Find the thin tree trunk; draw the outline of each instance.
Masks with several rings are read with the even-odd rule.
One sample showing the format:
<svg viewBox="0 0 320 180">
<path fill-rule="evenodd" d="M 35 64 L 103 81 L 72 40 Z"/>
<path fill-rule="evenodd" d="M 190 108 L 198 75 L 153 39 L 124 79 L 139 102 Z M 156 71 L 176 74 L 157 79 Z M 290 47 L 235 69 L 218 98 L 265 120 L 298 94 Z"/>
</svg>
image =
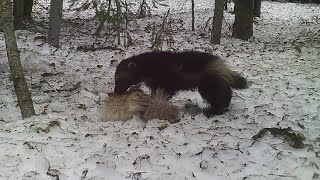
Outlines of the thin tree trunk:
<svg viewBox="0 0 320 180">
<path fill-rule="evenodd" d="M 119 0 L 115 0 L 116 4 L 117 11 L 116 14 L 117 18 L 115 19 L 117 19 L 116 24 L 116 28 L 117 36 L 118 44 L 119 46 L 121 42 L 120 39 L 120 30 L 121 32 L 120 27 L 120 23 L 121 19 L 120 17 L 121 9 Z"/>
<path fill-rule="evenodd" d="M 224 5 L 226 4 L 226 0 L 215 0 L 215 5 L 213 21 L 212 26 L 211 39 L 211 43 L 216 44 L 220 44 L 221 35 L 222 23 L 223 17 Z"/>
<path fill-rule="evenodd" d="M 51 0 L 50 10 L 49 23 L 48 40 L 49 44 L 57 48 L 59 47 L 60 32 L 61 28 L 62 14 L 63 0 Z"/>
<path fill-rule="evenodd" d="M 226 0 L 224 7 L 224 10 L 228 10 L 228 1 Z"/>
<path fill-rule="evenodd" d="M 196 30 L 195 29 L 194 25 L 195 27 L 195 18 L 194 9 L 195 7 L 194 0 L 191 0 L 192 6 L 192 31 Z"/>
<path fill-rule="evenodd" d="M 145 0 L 142 0 L 142 2 L 139 9 L 139 16 L 137 17 L 142 18 L 143 18 L 147 16 L 146 8 L 147 4 L 146 4 Z"/>
<path fill-rule="evenodd" d="M 32 14 L 33 0 L 25 0 L 24 7 L 24 19 L 30 21 L 32 20 Z"/>
<path fill-rule="evenodd" d="M 31 95 L 27 85 L 26 80 L 24 76 L 23 69 L 21 64 L 19 51 L 17 47 L 16 39 L 15 35 L 11 4 L 10 0 L 0 0 L 0 24 L 3 28 L 5 39 L 6 48 L 8 60 L 10 68 L 11 75 L 16 93 L 18 102 L 18 106 L 20 107 L 21 114 L 23 118 L 31 117 L 31 116 L 35 115 L 35 112 Z"/>
<path fill-rule="evenodd" d="M 23 21 L 24 17 L 24 0 L 15 0 L 13 1 L 14 3 L 13 13 L 14 17 L 14 28 L 17 29 L 23 29 L 24 27 Z M 4 0 L 0 0 L 2 1 Z"/>
<path fill-rule="evenodd" d="M 261 0 L 254 0 L 254 16 L 256 17 L 260 17 L 261 13 Z"/>
<path fill-rule="evenodd" d="M 235 20 L 233 28 L 233 37 L 244 40 L 248 40 L 249 38 L 253 36 L 253 12 L 254 0 L 235 0 Z"/>
</svg>

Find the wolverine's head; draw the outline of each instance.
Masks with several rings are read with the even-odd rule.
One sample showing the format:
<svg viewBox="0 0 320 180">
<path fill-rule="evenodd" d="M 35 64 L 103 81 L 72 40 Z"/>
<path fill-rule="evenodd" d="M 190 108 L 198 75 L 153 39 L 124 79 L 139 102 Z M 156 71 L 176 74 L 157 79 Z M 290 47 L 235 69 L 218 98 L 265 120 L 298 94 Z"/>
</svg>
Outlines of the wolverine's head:
<svg viewBox="0 0 320 180">
<path fill-rule="evenodd" d="M 134 62 L 122 61 L 118 66 L 115 73 L 115 84 L 114 93 L 118 94 L 122 94 L 126 92 L 128 88 L 139 83 L 140 81 L 140 79 L 136 64 Z"/>
</svg>

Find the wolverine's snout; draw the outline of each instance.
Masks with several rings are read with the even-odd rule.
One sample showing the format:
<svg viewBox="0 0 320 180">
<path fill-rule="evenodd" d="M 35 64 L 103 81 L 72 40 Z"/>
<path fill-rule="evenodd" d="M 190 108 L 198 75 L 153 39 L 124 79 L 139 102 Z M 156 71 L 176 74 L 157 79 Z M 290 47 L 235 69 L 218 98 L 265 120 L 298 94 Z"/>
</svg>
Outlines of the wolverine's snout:
<svg viewBox="0 0 320 180">
<path fill-rule="evenodd" d="M 116 85 L 114 89 L 114 93 L 117 94 L 124 94 L 127 90 L 128 89 L 120 86 L 118 86 Z"/>
</svg>

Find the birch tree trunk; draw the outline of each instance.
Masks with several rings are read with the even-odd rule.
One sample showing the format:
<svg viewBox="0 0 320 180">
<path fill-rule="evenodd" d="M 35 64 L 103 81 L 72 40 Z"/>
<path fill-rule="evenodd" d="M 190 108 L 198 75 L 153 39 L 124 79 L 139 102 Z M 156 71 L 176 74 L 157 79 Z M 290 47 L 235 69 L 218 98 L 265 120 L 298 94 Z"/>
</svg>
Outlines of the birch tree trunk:
<svg viewBox="0 0 320 180">
<path fill-rule="evenodd" d="M 18 106 L 20 107 L 21 114 L 23 118 L 31 117 L 31 116 L 35 115 L 35 112 L 32 99 L 31 94 L 29 90 L 24 76 L 23 69 L 21 64 L 19 50 L 18 51 L 16 40 L 14 28 L 12 12 L 12 8 L 10 0 L 0 0 L 0 24 L 2 27 L 4 32 L 7 55 L 10 68 L 11 76 L 13 82 L 17 97 L 18 102 Z"/>
<path fill-rule="evenodd" d="M 226 4 L 226 0 L 215 0 L 215 5 L 213 21 L 212 25 L 211 38 L 211 43 L 216 44 L 220 44 L 221 35 L 222 23 L 223 17 L 224 5 Z"/>
<path fill-rule="evenodd" d="M 61 28 L 62 14 L 63 0 L 51 0 L 50 8 L 49 23 L 48 40 L 49 44 L 57 48 L 59 47 L 60 32 Z"/>
</svg>

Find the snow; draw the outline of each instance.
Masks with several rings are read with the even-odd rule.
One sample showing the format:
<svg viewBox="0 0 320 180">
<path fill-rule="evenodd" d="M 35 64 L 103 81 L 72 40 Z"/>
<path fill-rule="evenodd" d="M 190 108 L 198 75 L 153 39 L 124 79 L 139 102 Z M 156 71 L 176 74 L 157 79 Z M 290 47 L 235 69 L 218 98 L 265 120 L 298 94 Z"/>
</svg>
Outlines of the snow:
<svg viewBox="0 0 320 180">
<path fill-rule="evenodd" d="M 200 179 L 248 179 L 252 180 L 277 179 L 315 180 L 320 178 L 320 118 L 320 60 L 320 7 L 316 5 L 268 2 L 262 1 L 262 16 L 254 21 L 254 37 L 247 42 L 230 38 L 232 23 L 235 15 L 225 12 L 221 45 L 210 46 L 208 28 L 204 29 L 206 21 L 212 16 L 213 3 L 208 0 L 196 1 L 196 32 L 191 31 L 189 1 L 173 1 L 165 0 L 163 4 L 169 3 L 176 33 L 172 35 L 174 40 L 172 48 L 177 50 L 192 49 L 211 52 L 225 58 L 228 65 L 245 76 L 250 83 L 250 88 L 243 90 L 235 90 L 229 111 L 223 115 L 207 118 L 201 113 L 194 116 L 181 112 L 182 118 L 179 124 L 170 124 L 163 130 L 158 129 L 167 121 L 153 120 L 145 123 L 135 117 L 127 122 L 101 122 L 98 110 L 107 97 L 106 93 L 112 91 L 114 86 L 113 77 L 116 66 L 110 60 L 119 60 L 150 50 L 151 44 L 151 32 L 146 32 L 145 28 L 152 23 L 159 23 L 167 8 L 160 6 L 151 12 L 158 15 L 130 22 L 129 31 L 135 45 L 119 50 L 101 50 L 84 52 L 76 50 L 76 46 L 91 45 L 95 42 L 99 44 L 105 41 L 104 37 L 94 38 L 90 35 L 94 22 L 82 23 L 84 34 L 74 33 L 78 29 L 66 25 L 62 30 L 62 45 L 60 49 L 53 48 L 41 39 L 35 38 L 43 34 L 26 31 L 17 31 L 17 40 L 26 77 L 32 93 L 37 116 L 22 120 L 15 95 L 7 61 L 3 33 L 0 34 L 0 158 L 0 179 L 58 179 L 62 180 L 85 179 Z M 296 150 L 280 137 L 269 134 L 254 142 L 251 138 L 262 129 L 272 127 L 285 128 L 290 127 L 296 132 L 304 133 L 306 147 Z M 189 100 L 201 107 L 206 106 L 197 92 L 188 91 L 180 93 L 171 100 L 181 107 Z M 67 11 L 66 5 L 64 18 L 72 18 L 76 14 Z M 45 16 L 45 12 L 38 4 L 35 8 Z M 70 92 L 66 91 L 79 83 L 80 87 Z M 87 11 L 82 16 L 89 18 Z M 184 23 L 179 23 L 178 19 L 182 19 Z M 53 73 L 47 77 L 44 73 Z M 49 4 L 43 1 L 44 7 Z"/>
</svg>

